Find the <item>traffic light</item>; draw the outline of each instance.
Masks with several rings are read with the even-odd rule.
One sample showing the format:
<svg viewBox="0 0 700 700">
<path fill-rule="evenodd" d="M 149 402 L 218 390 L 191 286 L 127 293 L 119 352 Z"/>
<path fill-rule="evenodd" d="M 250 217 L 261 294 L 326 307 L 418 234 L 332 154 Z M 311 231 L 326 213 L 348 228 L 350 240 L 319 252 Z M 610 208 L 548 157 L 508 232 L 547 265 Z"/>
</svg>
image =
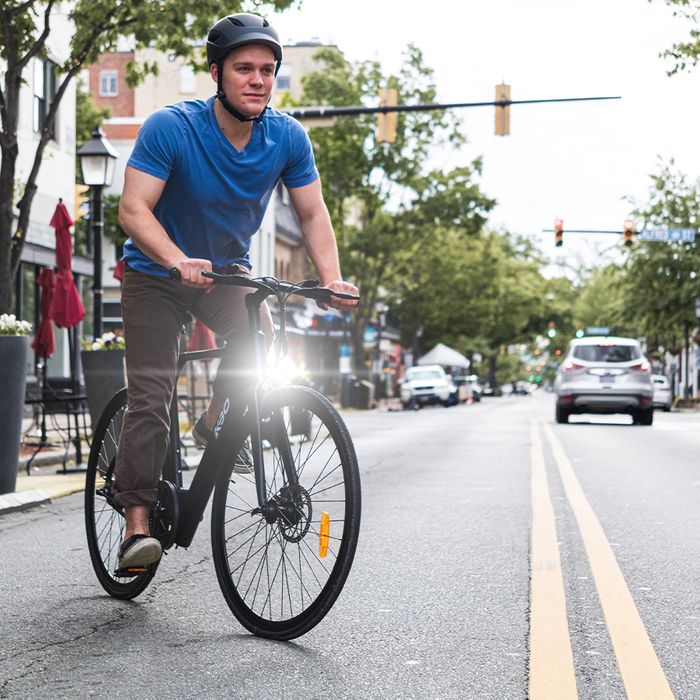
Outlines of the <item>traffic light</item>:
<svg viewBox="0 0 700 700">
<path fill-rule="evenodd" d="M 554 322 L 549 322 L 548 327 L 547 334 L 549 338 L 553 338 L 556 336 L 557 332 Z"/>
<path fill-rule="evenodd" d="M 560 248 L 563 244 L 563 225 L 564 227 L 563 219 L 559 218 L 556 218 L 554 223 L 555 239 L 555 246 Z"/>
<path fill-rule="evenodd" d="M 635 241 L 635 237 L 634 222 L 630 219 L 624 220 L 623 229 L 623 245 L 630 250 L 633 246 Z"/>
<path fill-rule="evenodd" d="M 505 104 L 496 104 L 495 109 L 495 135 L 505 136 L 510 134 L 510 85 L 502 84 L 495 87 L 495 102 Z"/>
<path fill-rule="evenodd" d="M 396 139 L 397 124 L 398 116 L 397 112 L 391 112 L 385 113 L 379 112 L 377 116 L 377 121 L 376 142 L 379 143 L 385 142 L 390 143 L 394 143 Z M 396 88 L 384 88 L 380 90 L 379 99 L 379 107 L 393 106 L 397 105 L 398 94 Z"/>
<path fill-rule="evenodd" d="M 73 218 L 76 223 L 78 221 L 84 216 L 89 213 L 89 208 L 90 200 L 89 193 L 90 187 L 87 185 L 76 184 L 74 191 L 74 214 Z"/>
</svg>

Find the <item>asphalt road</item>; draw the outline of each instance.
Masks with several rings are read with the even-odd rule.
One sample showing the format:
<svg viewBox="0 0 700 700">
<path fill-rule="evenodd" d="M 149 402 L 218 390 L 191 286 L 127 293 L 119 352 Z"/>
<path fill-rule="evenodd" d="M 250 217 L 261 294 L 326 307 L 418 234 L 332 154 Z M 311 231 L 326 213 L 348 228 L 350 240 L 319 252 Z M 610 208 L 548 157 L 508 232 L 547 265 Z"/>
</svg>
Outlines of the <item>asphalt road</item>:
<svg viewBox="0 0 700 700">
<path fill-rule="evenodd" d="M 574 418 L 570 425 L 554 425 L 552 396 L 544 394 L 531 397 L 492 398 L 475 405 L 406 412 L 346 412 L 362 469 L 363 519 L 356 562 L 339 601 L 321 625 L 299 640 L 279 644 L 251 637 L 236 623 L 219 591 L 211 559 L 207 517 L 189 550 L 170 551 L 149 588 L 133 602 L 108 599 L 92 573 L 84 537 L 81 495 L 74 495 L 32 511 L 0 518 L 0 698 L 142 697 L 147 698 L 481 698 L 572 697 L 609 699 L 658 695 L 665 685 L 676 698 L 700 698 L 700 465 L 700 414 L 658 413 L 653 427 L 630 426 L 626 417 Z"/>
</svg>

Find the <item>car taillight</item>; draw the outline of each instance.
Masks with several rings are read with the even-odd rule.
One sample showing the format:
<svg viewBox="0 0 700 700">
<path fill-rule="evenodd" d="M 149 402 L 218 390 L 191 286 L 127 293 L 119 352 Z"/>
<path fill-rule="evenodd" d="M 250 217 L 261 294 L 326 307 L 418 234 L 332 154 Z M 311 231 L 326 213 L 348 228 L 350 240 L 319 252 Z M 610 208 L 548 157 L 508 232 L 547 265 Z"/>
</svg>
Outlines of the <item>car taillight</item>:
<svg viewBox="0 0 700 700">
<path fill-rule="evenodd" d="M 630 370 L 638 372 L 649 373 L 651 372 L 651 366 L 649 362 L 645 360 L 645 361 L 631 367 L 630 366 Z"/>
<path fill-rule="evenodd" d="M 583 365 L 577 364 L 571 360 L 567 360 L 563 365 L 563 370 L 566 372 L 579 370 L 583 369 Z"/>
</svg>

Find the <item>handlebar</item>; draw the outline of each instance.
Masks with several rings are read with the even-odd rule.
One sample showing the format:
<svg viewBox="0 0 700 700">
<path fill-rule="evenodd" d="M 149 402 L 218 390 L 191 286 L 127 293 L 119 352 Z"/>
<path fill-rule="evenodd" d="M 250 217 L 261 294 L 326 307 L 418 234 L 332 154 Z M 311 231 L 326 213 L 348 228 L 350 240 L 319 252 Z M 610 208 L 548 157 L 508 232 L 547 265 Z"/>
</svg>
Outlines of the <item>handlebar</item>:
<svg viewBox="0 0 700 700">
<path fill-rule="evenodd" d="M 251 278 L 244 275 L 234 274 L 225 274 L 214 272 L 201 272 L 202 276 L 212 279 L 215 284 L 224 284 L 247 287 L 260 291 L 266 296 L 275 295 L 281 302 L 291 295 L 297 295 L 325 303 L 329 303 L 332 297 L 349 300 L 359 300 L 359 296 L 335 291 L 321 286 L 318 280 L 309 279 L 296 283 L 289 282 L 270 277 Z M 170 271 L 170 279 L 181 282 L 181 276 L 179 270 L 173 267 Z"/>
</svg>

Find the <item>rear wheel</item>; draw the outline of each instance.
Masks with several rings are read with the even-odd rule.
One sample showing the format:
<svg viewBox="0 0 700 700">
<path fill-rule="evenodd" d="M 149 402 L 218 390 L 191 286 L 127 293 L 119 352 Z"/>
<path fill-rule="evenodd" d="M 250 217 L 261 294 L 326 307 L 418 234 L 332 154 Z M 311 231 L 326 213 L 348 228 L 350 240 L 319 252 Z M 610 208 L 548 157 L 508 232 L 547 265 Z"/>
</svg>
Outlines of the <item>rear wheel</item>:
<svg viewBox="0 0 700 700">
<path fill-rule="evenodd" d="M 654 414 L 653 409 L 644 409 L 633 412 L 633 423 L 647 426 L 651 426 L 653 423 Z"/>
<path fill-rule="evenodd" d="M 568 423 L 570 412 L 558 405 L 557 403 L 555 413 L 555 418 L 557 423 L 562 424 Z"/>
<path fill-rule="evenodd" d="M 147 567 L 146 573 L 127 578 L 115 576 L 118 551 L 122 541 L 125 523 L 122 509 L 113 502 L 114 469 L 127 403 L 127 392 L 124 388 L 114 396 L 105 409 L 94 433 L 87 467 L 85 491 L 85 521 L 88 546 L 94 570 L 101 585 L 111 596 L 122 599 L 131 599 L 138 595 L 147 587 L 154 575 L 158 564 Z"/>
<path fill-rule="evenodd" d="M 254 634 L 273 639 L 292 639 L 309 631 L 326 615 L 339 595 L 350 570 L 358 538 L 361 506 L 359 472 L 353 445 L 343 421 L 330 403 L 313 389 L 290 387 L 273 391 L 265 399 L 260 412 L 264 439 L 265 491 L 276 515 L 262 513 L 258 505 L 254 475 L 232 473 L 230 466 L 217 484 L 212 511 L 212 543 L 217 576 L 227 603 L 238 620 Z M 275 434 L 268 434 L 276 416 L 280 418 Z M 297 484 L 289 482 L 289 469 L 296 474 Z M 240 435 L 237 442 L 242 444 L 249 436 Z"/>
</svg>

